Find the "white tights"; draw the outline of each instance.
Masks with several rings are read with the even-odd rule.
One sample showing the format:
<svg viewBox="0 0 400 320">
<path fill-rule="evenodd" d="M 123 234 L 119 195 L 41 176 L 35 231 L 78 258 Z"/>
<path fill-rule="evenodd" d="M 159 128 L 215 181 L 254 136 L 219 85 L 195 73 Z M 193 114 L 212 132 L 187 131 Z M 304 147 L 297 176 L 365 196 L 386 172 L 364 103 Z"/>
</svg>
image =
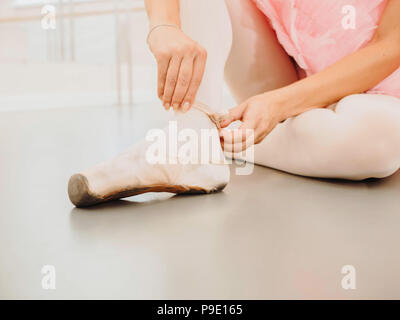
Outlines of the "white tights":
<svg viewBox="0 0 400 320">
<path fill-rule="evenodd" d="M 259 144 L 255 148 L 255 163 L 296 174 L 315 177 L 338 178 L 357 180 L 373 177 L 386 177 L 397 171 L 400 166 L 400 99 L 381 95 L 360 94 L 348 96 L 326 109 L 314 109 L 281 123 Z M 217 112 L 221 111 L 224 75 L 238 103 L 254 95 L 286 85 L 297 80 L 297 73 L 291 61 L 279 44 L 266 19 L 250 0 L 181 0 L 181 17 L 183 30 L 193 39 L 205 47 L 208 53 L 208 59 L 204 77 L 197 96 L 198 100 L 210 106 Z"/>
</svg>

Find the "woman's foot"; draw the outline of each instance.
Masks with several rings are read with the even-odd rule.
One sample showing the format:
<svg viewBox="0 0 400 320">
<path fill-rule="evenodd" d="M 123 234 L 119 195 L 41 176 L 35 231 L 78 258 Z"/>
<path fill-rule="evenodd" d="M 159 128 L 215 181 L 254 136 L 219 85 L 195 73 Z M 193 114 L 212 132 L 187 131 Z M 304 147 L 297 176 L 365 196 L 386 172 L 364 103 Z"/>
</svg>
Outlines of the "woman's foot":
<svg viewBox="0 0 400 320">
<path fill-rule="evenodd" d="M 181 152 L 182 147 L 187 141 L 178 140 L 174 148 L 169 147 L 175 142 L 171 138 L 171 125 L 164 129 L 159 131 L 165 135 L 166 160 L 155 164 L 149 157 L 149 147 L 154 148 L 154 142 L 143 141 L 109 161 L 101 163 L 86 171 L 74 175 L 69 179 L 68 191 L 71 202 L 78 207 L 84 207 L 108 201 L 136 195 L 147 192 L 169 192 L 178 194 L 197 193 L 208 193 L 220 191 L 228 184 L 230 172 L 229 167 L 225 163 L 218 137 L 218 131 L 215 125 L 205 113 L 193 107 L 188 113 L 177 115 L 175 126 L 177 133 L 192 131 L 198 137 L 197 150 L 191 150 L 197 155 L 197 159 L 191 157 L 190 163 L 186 163 Z M 217 136 L 217 140 L 203 141 L 204 137 Z M 211 152 L 210 157 L 201 157 L 206 152 Z M 207 150 L 201 149 L 204 145 L 208 145 Z M 201 135 L 204 130 L 209 134 Z"/>
</svg>

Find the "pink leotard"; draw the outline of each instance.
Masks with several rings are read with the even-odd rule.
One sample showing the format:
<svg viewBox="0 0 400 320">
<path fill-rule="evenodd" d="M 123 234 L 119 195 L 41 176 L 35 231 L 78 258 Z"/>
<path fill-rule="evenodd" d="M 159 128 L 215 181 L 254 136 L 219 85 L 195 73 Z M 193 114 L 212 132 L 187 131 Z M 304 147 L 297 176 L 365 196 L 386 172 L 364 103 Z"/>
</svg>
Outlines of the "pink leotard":
<svg viewBox="0 0 400 320">
<path fill-rule="evenodd" d="M 269 19 L 277 35 L 279 41 L 289 55 L 293 57 L 297 63 L 305 72 L 307 76 L 311 75 L 324 69 L 339 60 L 365 46 L 372 39 L 388 0 L 254 0 L 259 8 Z M 367 93 L 385 94 L 400 97 L 400 68 L 369 91 Z M 349 28 L 342 22 L 351 9 L 355 23 L 355 29 Z"/>
</svg>

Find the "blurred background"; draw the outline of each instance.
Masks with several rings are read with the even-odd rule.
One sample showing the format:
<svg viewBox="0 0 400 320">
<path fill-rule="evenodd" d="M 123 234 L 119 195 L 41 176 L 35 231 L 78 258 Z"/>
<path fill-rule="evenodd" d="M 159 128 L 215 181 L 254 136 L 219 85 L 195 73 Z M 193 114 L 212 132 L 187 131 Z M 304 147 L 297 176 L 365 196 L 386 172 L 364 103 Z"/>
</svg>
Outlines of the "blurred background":
<svg viewBox="0 0 400 320">
<path fill-rule="evenodd" d="M 63 107 L 129 105 L 156 102 L 156 64 L 146 44 L 148 24 L 143 0 L 0 0 L 0 111 Z M 225 97 L 230 105 L 234 103 L 226 89 Z"/>
<path fill-rule="evenodd" d="M 0 111 L 43 108 L 86 106 L 121 105 L 155 101 L 155 64 L 145 42 L 148 29 L 148 25 L 143 0 L 1 0 L 0 8 Z"/>
</svg>

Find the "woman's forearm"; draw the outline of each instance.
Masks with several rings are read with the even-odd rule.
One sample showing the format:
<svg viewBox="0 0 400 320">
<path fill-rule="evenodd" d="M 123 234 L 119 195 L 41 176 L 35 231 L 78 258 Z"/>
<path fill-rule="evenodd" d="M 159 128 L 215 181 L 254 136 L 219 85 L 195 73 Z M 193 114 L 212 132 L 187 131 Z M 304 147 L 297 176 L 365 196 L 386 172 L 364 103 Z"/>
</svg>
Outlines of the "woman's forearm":
<svg viewBox="0 0 400 320">
<path fill-rule="evenodd" d="M 146 10 L 149 18 L 150 26 L 151 27 L 161 24 L 174 24 L 180 26 L 180 17 L 179 0 L 145 0 Z"/>
<path fill-rule="evenodd" d="M 297 115 L 313 108 L 325 107 L 351 94 L 362 93 L 373 87 L 383 80 L 397 69 L 400 64 L 400 45 L 393 41 L 394 39 L 387 38 L 383 40 L 374 41 L 366 47 L 344 58 L 338 62 L 324 70 L 318 73 L 275 91 L 274 93 L 281 106 L 282 113 L 282 120 Z"/>
<path fill-rule="evenodd" d="M 189 110 L 195 101 L 198 90 L 202 80 L 206 64 L 207 56 L 206 50 L 198 43 L 187 35 L 181 30 L 180 15 L 180 0 L 146 0 L 146 8 L 150 23 L 150 29 L 147 40 L 150 49 L 154 56 L 157 63 L 157 94 L 163 105 L 166 110 L 172 108 L 176 111 L 180 111 L 185 112 Z"/>
</svg>

